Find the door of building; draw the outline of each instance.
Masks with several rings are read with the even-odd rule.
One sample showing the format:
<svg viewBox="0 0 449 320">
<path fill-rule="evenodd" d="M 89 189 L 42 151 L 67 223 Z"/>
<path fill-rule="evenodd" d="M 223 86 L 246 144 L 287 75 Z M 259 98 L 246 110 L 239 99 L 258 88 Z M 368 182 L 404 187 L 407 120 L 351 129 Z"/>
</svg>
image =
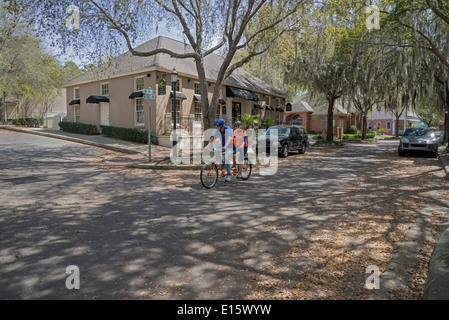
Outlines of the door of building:
<svg viewBox="0 0 449 320">
<path fill-rule="evenodd" d="M 100 124 L 102 125 L 106 125 L 108 126 L 110 122 L 109 111 L 109 103 L 105 102 L 100 102 Z"/>
<path fill-rule="evenodd" d="M 241 119 L 241 103 L 239 102 L 232 102 L 232 123 L 233 123 L 238 120 L 240 121 Z"/>
</svg>

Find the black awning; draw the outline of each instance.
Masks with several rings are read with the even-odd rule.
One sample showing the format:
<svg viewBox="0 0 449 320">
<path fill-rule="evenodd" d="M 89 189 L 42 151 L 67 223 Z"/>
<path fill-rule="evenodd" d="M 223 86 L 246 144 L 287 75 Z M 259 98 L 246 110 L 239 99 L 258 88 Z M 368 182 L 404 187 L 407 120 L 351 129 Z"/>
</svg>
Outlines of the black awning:
<svg viewBox="0 0 449 320">
<path fill-rule="evenodd" d="M 218 102 L 219 104 L 226 105 L 226 101 L 222 99 L 219 99 Z"/>
<path fill-rule="evenodd" d="M 201 95 L 197 94 L 194 94 L 194 101 L 198 101 L 201 102 Z"/>
<path fill-rule="evenodd" d="M 263 109 L 263 107 L 262 106 L 258 104 L 254 104 L 254 109 Z"/>
<path fill-rule="evenodd" d="M 143 96 L 143 91 L 135 91 L 137 92 L 133 92 L 129 97 L 129 99 L 142 98 Z"/>
<path fill-rule="evenodd" d="M 274 111 L 274 108 L 270 106 L 267 105 L 266 108 L 266 110 L 269 110 Z"/>
<path fill-rule="evenodd" d="M 277 107 L 276 110 L 276 111 L 280 112 L 284 112 L 285 111 L 281 108 Z"/>
<path fill-rule="evenodd" d="M 76 100 L 72 100 L 69 104 L 70 105 L 79 105 L 80 103 L 80 99 L 74 99 Z"/>
<path fill-rule="evenodd" d="M 93 95 L 86 99 L 87 104 L 88 103 L 92 103 L 97 104 L 101 102 L 110 102 L 110 99 L 108 97 L 102 96 L 93 96 Z"/>
<path fill-rule="evenodd" d="M 181 99 L 185 100 L 188 98 L 181 92 L 176 91 L 176 99 Z M 171 97 L 173 97 L 173 92 L 171 92 Z"/>
<path fill-rule="evenodd" d="M 259 101 L 259 100 L 258 96 L 254 93 L 248 90 L 238 88 L 229 86 L 227 86 L 226 89 L 226 97 L 232 97 L 241 98 L 254 101 Z"/>
</svg>

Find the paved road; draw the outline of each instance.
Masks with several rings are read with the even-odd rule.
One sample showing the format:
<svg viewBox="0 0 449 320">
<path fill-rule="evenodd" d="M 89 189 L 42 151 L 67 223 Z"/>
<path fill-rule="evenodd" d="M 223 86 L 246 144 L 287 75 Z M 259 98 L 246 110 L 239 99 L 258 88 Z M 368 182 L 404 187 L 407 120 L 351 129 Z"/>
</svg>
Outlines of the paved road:
<svg viewBox="0 0 449 320">
<path fill-rule="evenodd" d="M 275 275 L 285 285 L 303 281 L 322 263 L 310 256 L 282 265 L 279 259 L 295 245 L 303 244 L 343 217 L 345 221 L 357 219 L 349 209 L 362 210 L 364 204 L 351 198 L 352 185 L 359 183 L 363 172 L 376 172 L 379 160 L 383 164 L 385 153 L 394 154 L 396 143 L 382 143 L 299 155 L 295 154 L 280 163 L 278 173 L 273 176 L 255 175 L 247 182 L 221 183 L 213 190 L 205 190 L 199 184 L 197 173 L 185 173 L 173 183 L 169 176 L 154 171 L 118 170 L 101 163 L 104 150 L 60 140 L 0 130 L 0 299 L 238 299 L 250 297 L 263 286 L 266 293 L 273 286 L 262 283 Z M 66 285 L 66 266 L 78 265 L 81 277 L 79 290 L 67 290 Z M 431 167 L 436 163 L 434 159 L 417 159 L 422 169 L 422 180 L 431 175 Z M 351 285 L 363 287 L 365 277 L 363 264 Z M 379 186 L 389 183 L 395 178 L 382 171 L 377 181 Z M 385 195 L 391 200 L 407 196 L 408 188 L 398 188 L 396 195 Z M 382 210 L 381 203 L 370 211 Z"/>
</svg>

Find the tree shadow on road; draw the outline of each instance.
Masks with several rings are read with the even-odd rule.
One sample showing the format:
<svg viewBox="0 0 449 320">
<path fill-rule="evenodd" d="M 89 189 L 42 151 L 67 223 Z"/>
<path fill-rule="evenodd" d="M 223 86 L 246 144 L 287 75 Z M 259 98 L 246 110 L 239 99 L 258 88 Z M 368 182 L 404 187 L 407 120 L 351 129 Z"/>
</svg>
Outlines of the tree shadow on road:
<svg viewBox="0 0 449 320">
<path fill-rule="evenodd" d="M 276 176 L 261 176 L 256 174 L 244 182 L 221 183 L 212 190 L 201 189 L 197 173 L 157 173 L 149 171 L 119 170 L 97 163 L 98 151 L 80 151 L 78 147 L 62 147 L 60 158 L 49 157 L 37 150 L 22 157 L 14 153 L 5 155 L 16 159 L 16 164 L 1 164 L 0 169 L 11 177 L 25 171 L 46 179 L 29 185 L 10 185 L 0 180 L 2 201 L 0 220 L 2 224 L 0 256 L 0 299 L 249 299 L 254 298 L 287 299 L 350 299 L 365 298 L 369 292 L 363 288 L 366 266 L 375 265 L 384 270 L 426 198 L 429 190 L 432 159 L 398 159 L 391 151 L 376 148 L 361 156 L 358 147 L 330 152 L 312 152 L 304 156 L 295 155 L 281 162 Z M 68 290 L 65 286 L 65 267 L 77 264 L 81 275 L 80 290 Z"/>
</svg>

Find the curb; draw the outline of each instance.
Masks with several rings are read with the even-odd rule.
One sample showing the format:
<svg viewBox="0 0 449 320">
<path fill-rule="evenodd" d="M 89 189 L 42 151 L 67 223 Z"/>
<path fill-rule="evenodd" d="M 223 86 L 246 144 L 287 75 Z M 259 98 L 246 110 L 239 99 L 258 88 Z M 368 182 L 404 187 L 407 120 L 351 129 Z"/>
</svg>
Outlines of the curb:
<svg viewBox="0 0 449 320">
<path fill-rule="evenodd" d="M 150 164 L 143 163 L 139 164 L 131 164 L 124 166 L 128 168 L 140 169 L 144 169 L 163 170 L 201 170 L 202 166 L 203 165 L 180 165 L 160 164 Z"/>
<path fill-rule="evenodd" d="M 432 254 L 429 265 L 429 270 L 425 286 L 422 297 L 423 300 L 449 300 L 449 277 L 449 227 L 442 232 Z M 449 179 L 449 154 L 440 155 L 440 160 L 446 175 L 446 179 Z"/>
<path fill-rule="evenodd" d="M 443 232 L 438 241 L 432 254 L 429 266 L 429 271 L 425 287 L 422 298 L 424 300 L 448 300 L 449 298 L 449 228 Z"/>
<path fill-rule="evenodd" d="M 41 132 L 34 131 L 30 130 L 26 130 L 18 128 L 2 126 L 0 128 L 6 130 L 24 133 L 32 134 L 37 135 L 69 141 L 83 144 L 93 146 L 110 150 L 128 154 L 139 154 L 140 152 L 123 148 L 111 146 L 106 145 L 85 140 L 71 137 L 61 136 L 53 134 Z"/>
<path fill-rule="evenodd" d="M 446 179 L 448 179 L 449 181 L 449 154 L 445 154 L 441 155 L 440 153 L 440 157 L 439 157 L 442 164 L 444 170 L 446 174 Z"/>
</svg>

